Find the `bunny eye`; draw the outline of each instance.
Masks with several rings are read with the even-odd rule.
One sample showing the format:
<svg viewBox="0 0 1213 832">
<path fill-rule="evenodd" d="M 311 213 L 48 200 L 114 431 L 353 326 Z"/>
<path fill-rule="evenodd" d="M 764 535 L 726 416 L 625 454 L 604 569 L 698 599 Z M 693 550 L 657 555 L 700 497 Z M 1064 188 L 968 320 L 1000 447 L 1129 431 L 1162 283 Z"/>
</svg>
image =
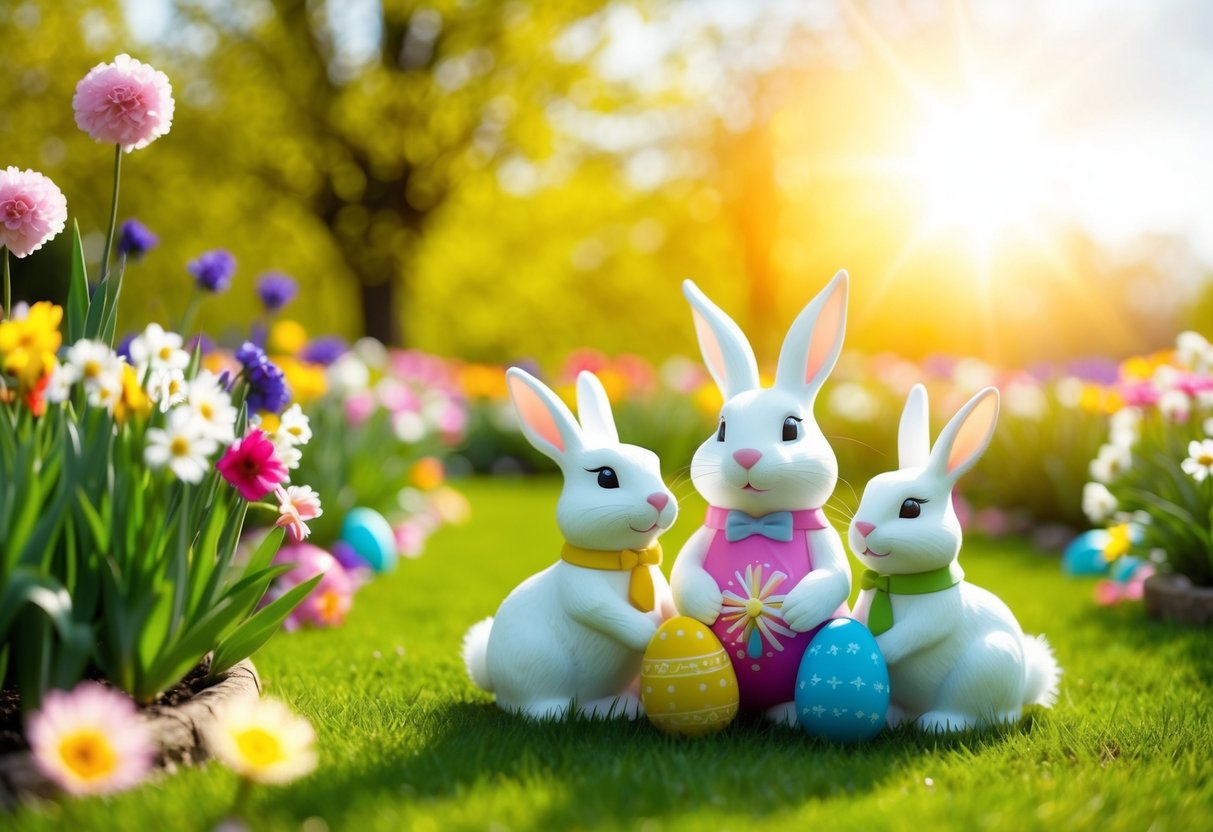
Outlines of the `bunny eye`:
<svg viewBox="0 0 1213 832">
<path fill-rule="evenodd" d="M 616 472 L 611 467 L 601 467 L 603 468 L 594 469 L 589 472 L 593 473 L 597 472 L 597 482 L 598 486 L 604 489 L 618 489 L 620 485 Z"/>
<path fill-rule="evenodd" d="M 794 441 L 800 437 L 800 424 L 801 420 L 793 416 L 789 416 L 784 420 L 782 428 L 782 441 L 787 442 Z"/>
<path fill-rule="evenodd" d="M 726 424 L 723 418 L 720 422 L 719 427 L 716 438 L 717 442 L 724 442 L 726 435 Z"/>
<path fill-rule="evenodd" d="M 908 519 L 913 519 L 919 517 L 921 513 L 921 505 L 928 501 L 924 499 L 908 498 L 902 504 L 899 513 L 899 518 Z"/>
</svg>

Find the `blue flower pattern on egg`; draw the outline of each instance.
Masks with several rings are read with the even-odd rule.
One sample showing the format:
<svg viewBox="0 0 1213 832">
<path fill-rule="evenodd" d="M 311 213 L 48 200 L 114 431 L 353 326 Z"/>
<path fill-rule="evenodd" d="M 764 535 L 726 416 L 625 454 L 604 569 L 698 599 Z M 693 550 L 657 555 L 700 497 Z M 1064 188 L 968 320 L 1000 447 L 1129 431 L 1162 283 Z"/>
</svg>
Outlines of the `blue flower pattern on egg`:
<svg viewBox="0 0 1213 832">
<path fill-rule="evenodd" d="M 864 625 L 852 619 L 842 618 L 832 621 L 820 630 L 810 644 L 801 663 L 796 681 L 795 702 L 800 723 L 810 734 L 836 742 L 855 743 L 872 739 L 884 726 L 890 701 L 889 680 L 887 664 L 874 638 Z"/>
</svg>

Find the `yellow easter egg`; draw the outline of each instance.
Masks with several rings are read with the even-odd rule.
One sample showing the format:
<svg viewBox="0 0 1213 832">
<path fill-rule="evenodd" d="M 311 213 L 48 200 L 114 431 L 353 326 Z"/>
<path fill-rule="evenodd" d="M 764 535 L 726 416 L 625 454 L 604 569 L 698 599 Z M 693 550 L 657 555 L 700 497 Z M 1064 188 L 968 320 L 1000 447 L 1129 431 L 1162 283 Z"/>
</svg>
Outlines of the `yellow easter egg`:
<svg viewBox="0 0 1213 832">
<path fill-rule="evenodd" d="M 663 623 L 649 644 L 643 657 L 640 681 L 641 699 L 649 719 L 657 728 L 668 733 L 691 736 L 713 733 L 727 727 L 739 710 L 739 695 L 736 677 L 730 661 L 718 639 L 705 625 L 690 617 L 678 616 Z"/>
</svg>

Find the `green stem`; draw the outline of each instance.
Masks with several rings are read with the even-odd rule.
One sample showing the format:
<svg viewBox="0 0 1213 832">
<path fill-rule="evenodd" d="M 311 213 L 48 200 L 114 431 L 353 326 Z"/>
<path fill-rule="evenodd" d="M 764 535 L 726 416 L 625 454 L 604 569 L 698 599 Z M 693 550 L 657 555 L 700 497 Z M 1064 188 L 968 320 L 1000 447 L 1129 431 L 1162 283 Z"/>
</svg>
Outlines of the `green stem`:
<svg viewBox="0 0 1213 832">
<path fill-rule="evenodd" d="M 177 331 L 185 337 L 189 337 L 193 328 L 195 320 L 197 316 L 197 311 L 200 300 L 200 295 L 199 291 L 196 287 L 191 294 Z"/>
<path fill-rule="evenodd" d="M 108 274 L 110 254 L 115 234 L 119 197 L 119 186 L 122 152 L 122 145 L 115 145 L 115 154 L 112 198 L 109 228 L 103 253 L 100 274 L 100 278 L 103 282 Z"/>
<path fill-rule="evenodd" d="M 11 297 L 11 283 L 9 253 L 7 246 L 3 247 L 3 307 L 0 311 L 0 317 L 6 318 L 10 317 Z"/>
<path fill-rule="evenodd" d="M 253 784 L 251 780 L 241 776 L 231 811 L 231 815 L 238 819 L 243 818 L 248 800 L 251 793 Z"/>
</svg>

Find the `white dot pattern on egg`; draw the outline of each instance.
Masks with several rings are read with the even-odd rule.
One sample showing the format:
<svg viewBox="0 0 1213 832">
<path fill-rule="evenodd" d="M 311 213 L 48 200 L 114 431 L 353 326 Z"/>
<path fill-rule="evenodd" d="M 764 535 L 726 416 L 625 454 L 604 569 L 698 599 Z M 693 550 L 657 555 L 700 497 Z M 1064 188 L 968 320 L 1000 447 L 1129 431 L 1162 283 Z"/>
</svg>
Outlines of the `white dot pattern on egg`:
<svg viewBox="0 0 1213 832">
<path fill-rule="evenodd" d="M 641 675 L 642 702 L 651 722 L 661 730 L 676 734 L 695 735 L 718 731 L 730 723 L 738 711 L 739 696 L 732 664 L 720 641 L 701 622 L 685 617 L 677 617 L 664 623 L 650 643 L 642 660 Z"/>
<path fill-rule="evenodd" d="M 813 735 L 839 742 L 852 743 L 871 740 L 884 725 L 889 705 L 889 680 L 887 666 L 874 638 L 865 626 L 849 618 L 833 620 L 819 631 L 806 651 L 798 673 L 795 694 L 797 712 L 802 726 Z"/>
</svg>

